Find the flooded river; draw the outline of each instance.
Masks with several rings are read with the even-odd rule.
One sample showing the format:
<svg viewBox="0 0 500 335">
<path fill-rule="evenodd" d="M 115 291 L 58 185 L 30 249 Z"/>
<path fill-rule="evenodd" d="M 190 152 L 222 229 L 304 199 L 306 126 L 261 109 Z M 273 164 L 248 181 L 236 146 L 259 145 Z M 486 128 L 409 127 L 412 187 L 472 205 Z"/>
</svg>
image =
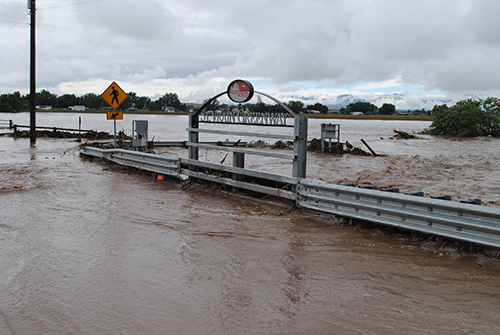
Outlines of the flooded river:
<svg viewBox="0 0 500 335">
<path fill-rule="evenodd" d="M 121 169 L 79 157 L 78 143 L 59 139 L 41 139 L 32 147 L 27 139 L 0 138 L 0 334 L 354 334 L 500 334 L 500 263 L 495 257 L 455 252 L 434 241 L 418 241 L 372 229 L 355 229 L 328 215 L 301 211 L 200 188 L 186 188 L 173 181 L 158 182 L 147 175 Z M 363 182 L 383 186 L 392 185 L 404 191 L 424 191 L 428 194 L 452 194 L 455 200 L 480 197 L 487 206 L 498 206 L 500 200 L 498 139 L 485 138 L 461 141 L 423 136 L 419 139 L 403 141 L 390 139 L 394 129 L 410 132 L 423 130 L 430 122 L 334 120 L 341 125 L 341 138 L 361 147 L 360 139 L 364 138 L 382 157 L 334 156 L 308 155 L 308 177 L 335 182 L 355 181 L 361 174 Z M 150 119 L 150 137 L 164 141 L 186 141 L 187 117 L 126 116 L 117 128 L 130 133 L 132 119 Z M 78 114 L 38 114 L 38 125 L 78 128 Z M 114 125 L 102 115 L 82 114 L 82 128 L 112 131 Z M 249 158 L 247 166 L 291 175 L 291 164 L 254 161 Z M 319 124 L 326 120 L 310 120 L 309 138 L 319 137 Z M 200 159 L 220 162 L 221 153 L 200 151 Z M 6 115 L 17 124 L 28 124 L 29 116 L 25 114 Z M 158 152 L 186 155 L 185 150 L 163 148 Z"/>
</svg>

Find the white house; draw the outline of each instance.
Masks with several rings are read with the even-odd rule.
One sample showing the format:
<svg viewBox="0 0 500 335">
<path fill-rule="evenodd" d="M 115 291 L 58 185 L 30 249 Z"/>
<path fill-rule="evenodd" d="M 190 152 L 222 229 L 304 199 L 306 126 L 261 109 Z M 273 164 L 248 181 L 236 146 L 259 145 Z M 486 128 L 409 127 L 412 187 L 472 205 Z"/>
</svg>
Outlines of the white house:
<svg viewBox="0 0 500 335">
<path fill-rule="evenodd" d="M 80 105 L 77 105 L 73 106 L 69 106 L 68 109 L 74 111 L 84 111 L 86 110 L 86 106 Z"/>
</svg>

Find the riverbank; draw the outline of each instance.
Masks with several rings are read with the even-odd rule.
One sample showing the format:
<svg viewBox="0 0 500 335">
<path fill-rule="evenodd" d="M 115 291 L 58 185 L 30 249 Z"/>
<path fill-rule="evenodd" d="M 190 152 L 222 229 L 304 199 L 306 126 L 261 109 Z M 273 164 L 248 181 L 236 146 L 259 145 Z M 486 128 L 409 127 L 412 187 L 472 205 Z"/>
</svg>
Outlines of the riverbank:
<svg viewBox="0 0 500 335">
<path fill-rule="evenodd" d="M 396 120 L 405 121 L 433 121 L 432 116 L 420 115 L 416 116 L 398 115 L 351 115 L 329 114 L 300 114 L 312 119 L 328 119 L 351 120 L 385 120 L 392 121 Z M 123 111 L 123 114 L 128 115 L 159 115 L 172 116 L 189 115 L 189 112 L 180 112 L 170 113 L 162 111 Z M 105 114 L 109 111 L 105 110 L 94 111 L 92 110 L 81 111 L 61 110 L 40 111 L 35 112 L 38 114 L 58 113 L 81 114 Z M 29 110 L 24 110 L 17 112 L 20 113 L 29 112 Z M 18 113 L 0 112 L 3 114 L 16 114 Z"/>
</svg>

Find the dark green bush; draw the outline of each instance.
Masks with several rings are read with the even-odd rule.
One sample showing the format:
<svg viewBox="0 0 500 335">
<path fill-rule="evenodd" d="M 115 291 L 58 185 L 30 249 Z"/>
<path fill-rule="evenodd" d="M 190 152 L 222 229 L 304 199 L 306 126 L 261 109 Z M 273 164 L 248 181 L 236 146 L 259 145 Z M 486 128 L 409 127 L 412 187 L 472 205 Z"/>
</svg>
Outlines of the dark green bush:
<svg viewBox="0 0 500 335">
<path fill-rule="evenodd" d="M 436 135 L 445 135 L 459 137 L 500 136 L 500 123 L 498 117 L 492 109 L 485 105 L 484 100 L 471 98 L 457 102 L 454 106 L 450 107 L 446 105 L 434 106 L 432 113 L 434 119 L 429 128 L 424 131 L 425 134 Z"/>
</svg>

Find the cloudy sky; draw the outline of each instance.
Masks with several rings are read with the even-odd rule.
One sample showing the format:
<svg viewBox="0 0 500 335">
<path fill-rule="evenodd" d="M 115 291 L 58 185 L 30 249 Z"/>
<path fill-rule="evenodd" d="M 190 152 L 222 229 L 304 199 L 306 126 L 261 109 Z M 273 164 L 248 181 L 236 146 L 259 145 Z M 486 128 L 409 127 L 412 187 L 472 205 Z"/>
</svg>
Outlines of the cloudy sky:
<svg viewBox="0 0 500 335">
<path fill-rule="evenodd" d="M 385 102 L 395 104 L 398 109 L 429 108 L 444 101 L 458 101 L 474 95 L 479 97 L 500 96 L 500 0 L 490 0 L 209 0 L 37 0 L 37 90 L 46 89 L 58 95 L 69 94 L 102 93 L 112 81 L 117 81 L 124 91 L 155 98 L 168 92 L 176 92 L 183 102 L 199 102 L 225 90 L 230 81 L 241 78 L 252 82 L 255 90 L 269 94 L 283 101 L 300 100 L 307 104 L 318 102 L 330 105 L 345 101 L 346 97 L 362 99 L 373 102 L 380 107 Z M 0 94 L 17 92 L 29 93 L 29 18 L 25 0 L 0 0 Z"/>
</svg>

